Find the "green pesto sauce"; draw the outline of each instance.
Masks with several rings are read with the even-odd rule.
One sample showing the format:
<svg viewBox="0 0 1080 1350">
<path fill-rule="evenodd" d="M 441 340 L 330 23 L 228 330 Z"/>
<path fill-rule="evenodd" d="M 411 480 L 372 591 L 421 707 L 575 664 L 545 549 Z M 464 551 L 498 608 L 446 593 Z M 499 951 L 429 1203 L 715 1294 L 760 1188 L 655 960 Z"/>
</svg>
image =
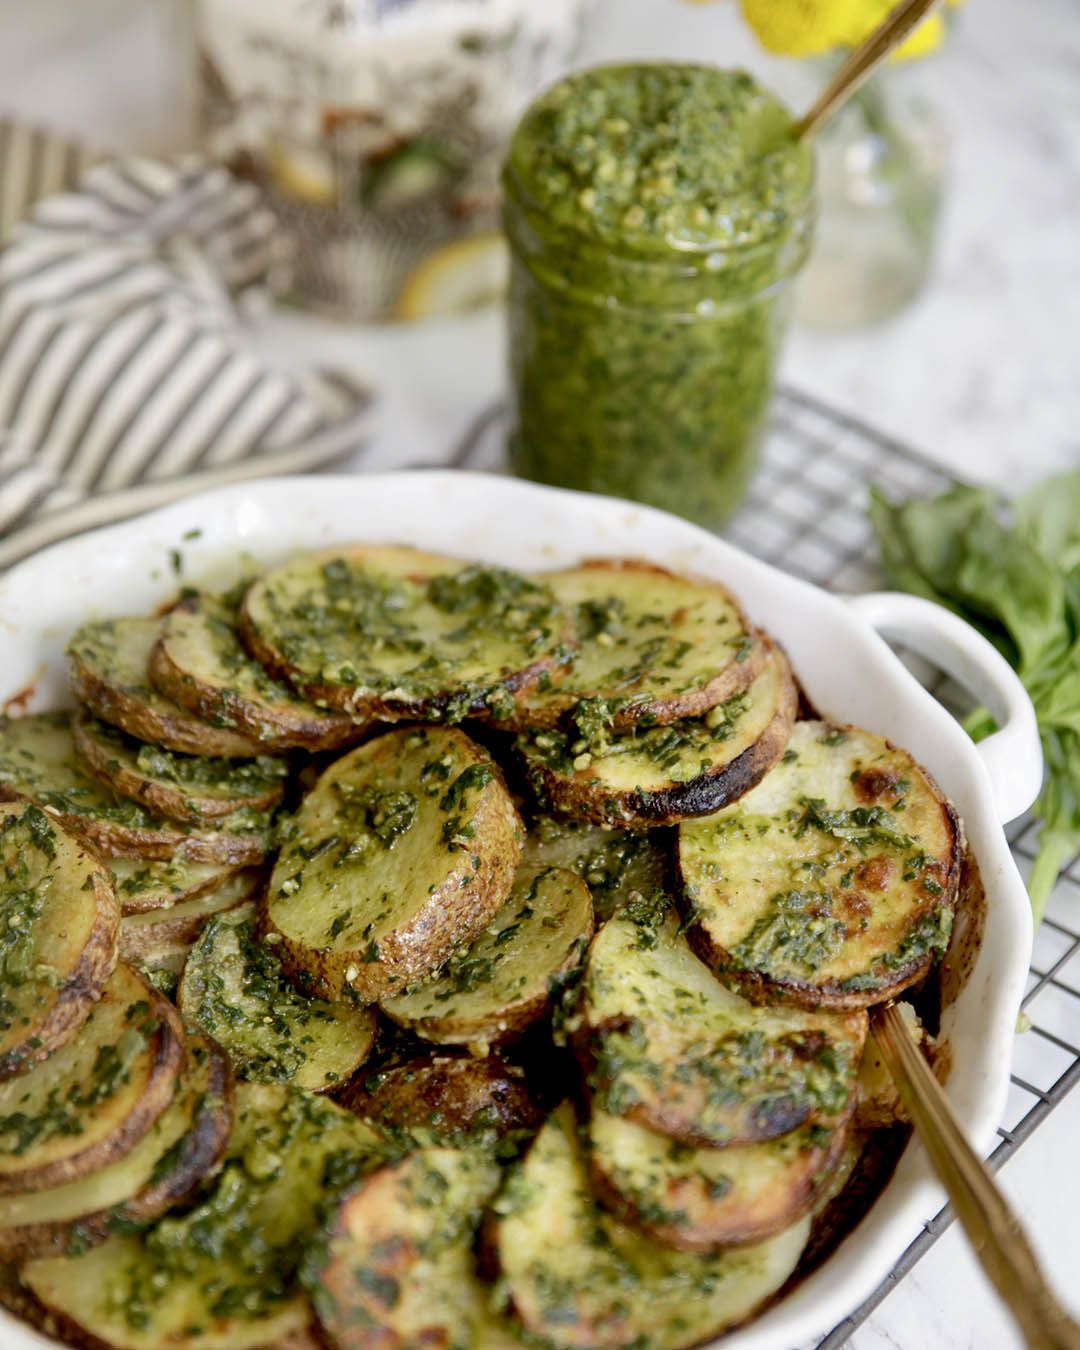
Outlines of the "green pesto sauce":
<svg viewBox="0 0 1080 1350">
<path fill-rule="evenodd" d="M 458 721 L 484 705 L 503 713 L 513 708 L 504 672 L 523 668 L 559 646 L 566 619 L 547 587 L 506 569 L 476 564 L 421 580 L 385 574 L 341 557 L 324 562 L 317 572 L 290 575 L 261 591 L 262 620 L 287 661 L 305 677 L 387 694 L 397 699 L 436 700 L 429 712 L 431 720 Z"/>
<path fill-rule="evenodd" d="M 514 137 L 504 176 L 505 222 L 514 258 L 511 280 L 511 368 L 518 412 L 510 449 L 516 470 L 540 481 L 634 497 L 714 525 L 736 506 L 752 473 L 789 308 L 787 281 L 806 258 L 811 220 L 812 151 L 791 137 L 787 109 L 745 73 L 695 65 L 646 64 L 599 67 L 576 73 L 547 92 L 527 111 Z"/>
<path fill-rule="evenodd" d="M 187 1211 L 163 1217 L 144 1233 L 115 1298 L 131 1328 L 144 1331 L 153 1325 L 155 1302 L 177 1290 L 188 1291 L 193 1307 L 205 1309 L 203 1316 L 254 1319 L 272 1312 L 297 1292 L 297 1270 L 306 1245 L 314 1235 L 320 1206 L 371 1167 L 379 1155 L 369 1130 L 338 1106 L 306 1093 L 290 1090 L 282 1101 L 264 1105 L 239 1092 L 238 1115 L 224 1166 L 204 1184 Z"/>
<path fill-rule="evenodd" d="M 197 987 L 199 992 L 193 1004 L 184 999 L 183 1010 L 216 1039 L 230 1057 L 239 1077 L 256 1083 L 293 1082 L 307 1063 L 325 1049 L 325 1032 L 357 1017 L 350 1008 L 305 996 L 282 976 L 280 962 L 272 948 L 259 941 L 254 917 L 236 923 L 227 916 L 216 916 L 207 924 L 190 958 L 184 988 Z M 347 1040 L 347 1029 L 320 1058 L 329 1066 L 322 1082 L 336 1080 L 332 1065 L 340 1059 L 351 1068 L 352 1060 L 347 1049 L 342 1056 L 339 1040 Z"/>
<path fill-rule="evenodd" d="M 622 830 L 607 830 L 594 825 L 541 816 L 534 820 L 527 833 L 522 861 L 522 869 L 538 866 L 562 867 L 574 872 L 584 880 L 589 888 L 597 921 L 603 923 L 623 904 L 636 895 L 652 895 L 664 883 L 665 857 L 659 844 L 647 833 Z"/>
<path fill-rule="evenodd" d="M 7 1032 L 27 1013 L 27 1005 L 55 983 L 55 973 L 40 963 L 35 929 L 47 901 L 52 881 L 49 865 L 56 853 L 56 834 L 45 813 L 38 806 L 28 805 L 21 814 L 6 817 L 0 827 L 0 1031 Z"/>
<path fill-rule="evenodd" d="M 222 798 L 241 797 L 274 791 L 288 774 L 288 765 L 283 760 L 267 756 L 245 759 L 226 759 L 177 753 L 158 746 L 141 742 L 115 727 L 96 719 L 90 724 L 94 738 L 115 752 L 118 763 L 132 768 L 148 779 L 180 789 Z"/>
</svg>

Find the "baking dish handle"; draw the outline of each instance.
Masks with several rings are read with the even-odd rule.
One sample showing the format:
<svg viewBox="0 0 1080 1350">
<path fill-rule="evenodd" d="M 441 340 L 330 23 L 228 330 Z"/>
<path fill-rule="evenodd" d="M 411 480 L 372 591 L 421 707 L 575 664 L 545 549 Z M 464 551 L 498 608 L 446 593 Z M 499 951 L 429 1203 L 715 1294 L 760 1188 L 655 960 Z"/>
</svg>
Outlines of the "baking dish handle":
<svg viewBox="0 0 1080 1350">
<path fill-rule="evenodd" d="M 975 746 L 990 776 L 997 813 L 1003 824 L 1019 816 L 1030 806 L 1042 786 L 1043 764 L 1038 728 L 1033 705 L 1020 679 L 992 644 L 956 614 L 923 598 L 896 592 L 877 592 L 847 598 L 852 609 L 882 636 L 894 639 L 942 669 L 988 708 L 1000 728 Z"/>
</svg>

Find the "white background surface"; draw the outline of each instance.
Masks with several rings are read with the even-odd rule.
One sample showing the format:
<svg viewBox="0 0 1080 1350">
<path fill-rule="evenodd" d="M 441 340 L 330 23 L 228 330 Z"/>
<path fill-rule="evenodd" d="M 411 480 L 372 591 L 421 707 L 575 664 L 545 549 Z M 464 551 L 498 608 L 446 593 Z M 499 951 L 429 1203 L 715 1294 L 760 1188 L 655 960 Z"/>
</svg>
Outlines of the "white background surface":
<svg viewBox="0 0 1080 1350">
<path fill-rule="evenodd" d="M 1080 464 L 1080 4 L 1073 0 L 972 0 L 950 51 L 923 70 L 952 128 L 952 180 L 934 282 L 915 306 L 884 326 L 854 334 L 794 333 L 784 369 L 788 380 L 904 439 L 963 474 L 1014 488 L 1053 468 Z M 187 91 L 180 71 L 182 26 L 167 0 L 0 0 L 0 111 L 16 112 L 108 145 L 164 150 L 184 143 Z M 404 447 L 414 452 L 454 440 L 502 383 L 498 316 L 484 315 L 416 330 L 356 332 L 292 314 L 269 322 L 263 338 L 285 360 L 330 358 L 354 367 L 380 388 L 374 465 L 390 465 Z M 940 1242 L 853 1338 L 855 1349 L 1010 1350 L 1020 1344 L 955 1228 Z M 1061 1293 L 1080 1310 L 1080 1095 L 1074 1095 L 1004 1169 L 1003 1179 Z M 602 57 L 711 57 L 777 74 L 742 31 L 730 2 L 692 8 L 672 0 L 609 0 L 590 37 L 589 54 Z M 1061 976 L 1076 987 L 1080 969 Z"/>
</svg>

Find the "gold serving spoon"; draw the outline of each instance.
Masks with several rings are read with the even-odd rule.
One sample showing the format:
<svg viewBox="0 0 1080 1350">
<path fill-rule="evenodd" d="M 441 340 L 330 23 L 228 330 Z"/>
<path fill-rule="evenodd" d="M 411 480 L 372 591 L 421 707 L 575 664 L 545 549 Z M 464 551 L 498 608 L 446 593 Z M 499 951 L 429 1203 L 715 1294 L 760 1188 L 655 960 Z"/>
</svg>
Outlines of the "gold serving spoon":
<svg viewBox="0 0 1080 1350">
<path fill-rule="evenodd" d="M 889 1003 L 871 1011 L 871 1027 L 882 1056 L 924 1146 L 982 1266 L 1017 1321 L 1030 1350 L 1080 1350 L 1080 1326 L 1066 1312 L 1049 1287 L 1021 1225 L 988 1170 L 964 1137 L 944 1092 L 928 1066 L 895 1005 Z"/>
<path fill-rule="evenodd" d="M 854 48 L 811 107 L 795 125 L 795 136 L 800 139 L 812 136 L 827 118 L 837 110 L 889 54 L 927 16 L 941 0 L 903 0 L 859 46 Z"/>
</svg>

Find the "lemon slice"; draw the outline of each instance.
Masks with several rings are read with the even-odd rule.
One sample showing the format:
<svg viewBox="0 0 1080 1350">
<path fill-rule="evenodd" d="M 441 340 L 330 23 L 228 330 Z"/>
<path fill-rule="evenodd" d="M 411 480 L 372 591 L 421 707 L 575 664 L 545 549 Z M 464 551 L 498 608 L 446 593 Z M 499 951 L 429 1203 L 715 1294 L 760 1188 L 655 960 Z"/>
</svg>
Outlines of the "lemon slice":
<svg viewBox="0 0 1080 1350">
<path fill-rule="evenodd" d="M 293 145 L 283 145 L 280 141 L 270 140 L 265 149 L 266 164 L 271 180 L 282 193 L 294 199 L 320 206 L 334 206 L 337 196 L 334 169 L 329 157 L 315 149 Z"/>
<path fill-rule="evenodd" d="M 508 254 L 505 241 L 501 234 L 493 232 L 468 236 L 442 246 L 427 254 L 408 276 L 394 304 L 394 317 L 411 320 L 445 315 L 479 307 L 501 298 L 506 288 L 508 271 Z"/>
</svg>

